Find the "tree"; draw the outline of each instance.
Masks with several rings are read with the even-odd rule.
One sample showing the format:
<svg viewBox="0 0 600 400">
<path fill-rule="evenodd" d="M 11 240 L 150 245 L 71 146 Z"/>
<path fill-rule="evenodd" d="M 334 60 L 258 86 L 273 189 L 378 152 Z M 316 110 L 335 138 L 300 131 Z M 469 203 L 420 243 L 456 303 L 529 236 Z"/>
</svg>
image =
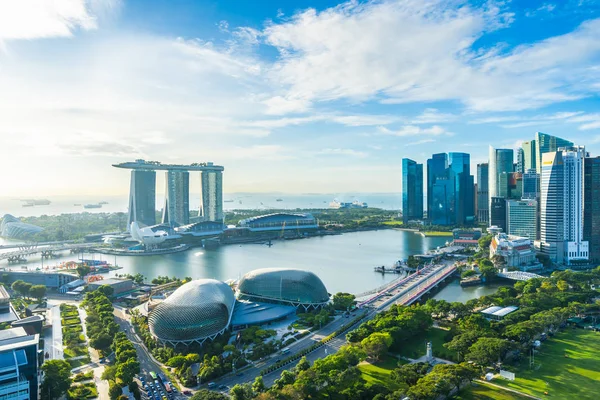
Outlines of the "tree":
<svg viewBox="0 0 600 400">
<path fill-rule="evenodd" d="M 12 290 L 16 291 L 17 292 L 23 296 L 26 297 L 29 295 L 29 291 L 32 286 L 32 284 L 25 282 L 22 280 L 16 280 L 11 286 Z"/>
<path fill-rule="evenodd" d="M 460 361 L 461 355 L 464 356 L 468 350 L 477 340 L 481 336 L 481 332 L 476 330 L 469 330 L 464 333 L 459 335 L 454 336 L 451 341 L 444 344 L 443 346 L 447 348 L 448 350 L 457 352 Z"/>
<path fill-rule="evenodd" d="M 472 361 L 483 367 L 489 365 L 502 359 L 511 347 L 511 343 L 506 340 L 497 338 L 481 337 L 468 350 L 466 357 L 467 360 Z"/>
<path fill-rule="evenodd" d="M 107 297 L 111 297 L 114 293 L 114 288 L 109 285 L 102 285 L 96 290 L 103 294 Z"/>
<path fill-rule="evenodd" d="M 493 236 L 491 235 L 487 235 L 482 237 L 478 240 L 478 244 L 481 250 L 484 251 L 489 251 L 489 249 Z"/>
<path fill-rule="evenodd" d="M 91 267 L 90 267 L 86 265 L 79 265 L 78 267 L 77 265 L 76 271 L 79 277 L 82 279 L 91 272 Z"/>
<path fill-rule="evenodd" d="M 378 360 L 387 353 L 388 349 L 392 345 L 393 339 L 389 333 L 376 332 L 361 341 L 361 344 L 368 356 Z"/>
<path fill-rule="evenodd" d="M 295 368 L 296 371 L 298 372 L 308 370 L 310 367 L 311 366 L 309 361 L 307 360 L 306 356 L 303 356 L 299 361 Z"/>
<path fill-rule="evenodd" d="M 232 399 L 237 400 L 250 400 L 254 398 L 254 394 L 252 388 L 252 386 L 248 383 L 243 384 L 236 384 L 231 388 L 230 392 Z"/>
<path fill-rule="evenodd" d="M 256 378 L 252 385 L 252 390 L 256 393 L 261 393 L 265 391 L 266 389 L 266 385 L 264 384 L 263 377 L 260 375 L 256 377 Z"/>
<path fill-rule="evenodd" d="M 355 296 L 349 293 L 337 292 L 333 297 L 333 305 L 335 310 L 344 311 L 349 310 L 355 303 Z"/>
<path fill-rule="evenodd" d="M 30 287 L 29 291 L 29 295 L 34 298 L 38 300 L 39 303 L 46 295 L 47 290 L 45 285 L 34 285 Z"/>
<path fill-rule="evenodd" d="M 409 386 L 413 386 L 417 383 L 419 379 L 425 375 L 430 367 L 428 363 L 423 363 L 418 363 L 402 365 L 392 371 L 390 376 L 394 381 L 399 383 L 403 383 Z"/>
<path fill-rule="evenodd" d="M 101 350 L 103 351 L 108 350 L 113 342 L 113 337 L 112 337 L 106 333 L 103 332 L 90 338 L 90 346 L 95 349 L 97 350 Z"/>
<path fill-rule="evenodd" d="M 119 398 L 122 394 L 122 387 L 117 384 L 113 381 L 109 381 L 109 398 L 112 400 L 120 399 Z"/>
<path fill-rule="evenodd" d="M 49 360 L 42 365 L 41 369 L 44 374 L 44 379 L 40 388 L 40 395 L 42 400 L 56 400 L 62 397 L 70 387 L 71 383 L 71 366 L 66 360 Z"/>
<path fill-rule="evenodd" d="M 569 284 L 564 280 L 560 280 L 557 282 L 557 286 L 559 290 L 565 292 L 563 291 L 568 291 L 569 287 Z"/>
<path fill-rule="evenodd" d="M 123 363 L 117 364 L 116 378 L 121 380 L 127 385 L 131 383 L 136 374 L 140 373 L 140 366 L 139 362 L 135 359 L 129 359 Z"/>
<path fill-rule="evenodd" d="M 192 400 L 226 400 L 229 398 L 228 397 L 220 393 L 219 393 L 205 389 L 200 389 L 189 399 Z"/>
</svg>

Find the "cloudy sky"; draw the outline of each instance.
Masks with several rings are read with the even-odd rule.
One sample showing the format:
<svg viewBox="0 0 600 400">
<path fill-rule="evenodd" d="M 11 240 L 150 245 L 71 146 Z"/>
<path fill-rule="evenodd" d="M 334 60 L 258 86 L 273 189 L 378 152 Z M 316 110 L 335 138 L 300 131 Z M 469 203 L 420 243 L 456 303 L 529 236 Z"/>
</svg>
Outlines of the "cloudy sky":
<svg viewBox="0 0 600 400">
<path fill-rule="evenodd" d="M 569 138 L 600 156 L 600 0 L 519 0 L 491 1 L 393 0 L 340 2 L 324 0 L 52 0 L 0 0 L 0 166 L 3 196 L 74 194 L 120 194 L 128 192 L 128 172 L 110 167 L 112 163 L 140 158 L 176 163 L 210 161 L 226 166 L 225 191 L 340 192 L 399 192 L 401 158 L 409 157 L 423 163 L 432 152 L 471 152 L 473 163 L 485 161 L 488 145 L 513 148 L 539 131 Z"/>
</svg>

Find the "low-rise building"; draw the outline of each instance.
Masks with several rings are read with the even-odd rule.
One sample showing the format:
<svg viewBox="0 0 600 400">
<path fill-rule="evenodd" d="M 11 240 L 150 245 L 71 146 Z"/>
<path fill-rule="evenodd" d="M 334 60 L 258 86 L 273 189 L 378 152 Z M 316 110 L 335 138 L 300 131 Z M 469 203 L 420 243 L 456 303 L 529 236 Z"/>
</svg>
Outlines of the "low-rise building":
<svg viewBox="0 0 600 400">
<path fill-rule="evenodd" d="M 468 230 L 464 229 L 455 229 L 452 231 L 453 237 L 453 246 L 468 247 L 478 247 L 478 241 L 482 235 L 482 229 L 472 229 Z"/>
<path fill-rule="evenodd" d="M 505 307 L 495 306 L 491 306 L 479 312 L 484 315 L 486 319 L 493 320 L 501 320 L 507 315 L 519 309 L 517 306 L 511 306 Z"/>
<path fill-rule="evenodd" d="M 91 282 L 88 285 L 88 289 L 92 291 L 97 290 L 101 286 L 107 285 L 113 288 L 114 292 L 113 293 L 114 296 L 117 296 L 123 293 L 128 292 L 133 290 L 133 281 L 130 279 L 122 279 L 110 278 L 107 279 Z"/>
<path fill-rule="evenodd" d="M 525 271 L 532 269 L 538 268 L 540 263 L 536 260 L 536 253 L 534 249 L 533 242 L 528 238 L 509 235 L 502 233 L 498 233 L 492 240 L 490 247 L 490 256 L 493 257 L 497 255 L 503 258 L 506 266 L 519 269 Z"/>
<path fill-rule="evenodd" d="M 27 400 L 33 400 L 38 398 L 38 354 L 39 334 L 28 335 L 23 327 L 18 327 L 1 331 L 0 332 L 0 398 L 6 399 Z"/>
</svg>

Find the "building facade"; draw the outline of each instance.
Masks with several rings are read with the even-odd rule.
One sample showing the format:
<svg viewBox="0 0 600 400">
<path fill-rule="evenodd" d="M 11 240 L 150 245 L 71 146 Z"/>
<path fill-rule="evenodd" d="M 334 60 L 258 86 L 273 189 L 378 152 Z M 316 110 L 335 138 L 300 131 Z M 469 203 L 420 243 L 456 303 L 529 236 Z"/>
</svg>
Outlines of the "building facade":
<svg viewBox="0 0 600 400">
<path fill-rule="evenodd" d="M 429 219 L 432 219 L 431 213 L 434 208 L 434 185 L 438 179 L 443 179 L 447 177 L 448 158 L 446 153 L 432 154 L 432 158 L 427 160 L 427 210 Z"/>
<path fill-rule="evenodd" d="M 403 220 L 405 224 L 414 219 L 423 219 L 423 164 L 419 164 L 412 160 L 407 158 L 402 158 L 402 204 Z"/>
<path fill-rule="evenodd" d="M 491 221 L 492 203 L 492 199 L 495 197 L 502 197 L 500 194 L 499 180 L 500 174 L 504 172 L 507 173 L 513 172 L 514 151 L 511 149 L 497 149 L 491 146 L 489 148 L 489 160 L 488 183 L 488 191 L 490 207 L 490 219 Z"/>
<path fill-rule="evenodd" d="M 473 223 L 475 219 L 474 194 L 474 176 L 470 174 L 470 155 L 466 153 L 451 152 L 449 155 L 449 177 L 454 180 L 454 184 L 455 188 L 454 193 L 455 198 L 454 200 L 455 208 L 454 223 L 458 225 L 468 225 Z"/>
<path fill-rule="evenodd" d="M 570 147 L 574 145 L 574 143 L 565 139 L 554 136 L 540 132 L 536 132 L 535 141 L 535 148 L 536 164 L 535 166 L 537 174 L 541 174 L 542 168 L 542 155 L 545 153 L 556 152 L 559 148 L 566 147 Z"/>
<path fill-rule="evenodd" d="M 0 375 L 0 397 L 4 399 L 27 400 L 36 400 L 38 397 L 38 358 L 39 334 L 28 334 L 23 327 L 18 327 L 0 331 L 0 369 L 2 372 Z"/>
<path fill-rule="evenodd" d="M 521 148 L 523 151 L 523 172 L 531 169 L 536 170 L 536 140 L 527 141 L 523 142 Z"/>
<path fill-rule="evenodd" d="M 222 171 L 203 171 L 201 175 L 201 215 L 205 221 L 211 221 L 222 222 L 224 219 L 223 211 L 222 184 Z"/>
<path fill-rule="evenodd" d="M 548 255 L 553 262 L 569 265 L 587 262 L 589 255 L 588 241 L 583 240 L 584 177 L 584 167 L 585 149 L 581 147 L 567 147 L 551 153 L 543 153 L 542 158 L 540 228 L 540 248 L 542 252 Z"/>
<path fill-rule="evenodd" d="M 163 210 L 162 223 L 175 227 L 189 224 L 189 171 L 184 171 L 174 170 L 165 172 L 166 188 L 165 204 Z"/>
<path fill-rule="evenodd" d="M 493 257 L 497 255 L 504 259 L 505 266 L 513 268 L 517 268 L 524 271 L 540 268 L 541 264 L 537 261 L 533 243 L 530 239 L 523 237 L 508 235 L 504 233 L 500 233 L 493 238 L 490 247 L 490 256 Z"/>
<path fill-rule="evenodd" d="M 489 177 L 488 173 L 489 169 L 489 163 L 482 163 L 477 165 L 477 221 L 484 223 L 489 223 L 489 193 L 488 191 Z"/>
<path fill-rule="evenodd" d="M 536 200 L 507 200 L 506 205 L 506 211 L 507 215 L 506 220 L 507 228 L 506 233 L 514 236 L 525 237 L 533 241 L 537 239 L 538 227 L 538 204 Z"/>
<path fill-rule="evenodd" d="M 513 172 L 523 173 L 525 169 L 524 170 L 525 164 L 525 156 L 524 149 L 521 147 L 517 149 L 517 160 L 516 167 Z"/>
<path fill-rule="evenodd" d="M 591 262 L 600 262 L 600 157 L 587 157 L 584 162 L 584 240 L 588 241 L 589 245 L 589 257 Z"/>
<path fill-rule="evenodd" d="M 490 226 L 495 226 L 499 228 L 505 233 L 507 229 L 506 218 L 506 199 L 502 197 L 492 197 L 490 205 L 490 220 L 489 222 Z"/>
<path fill-rule="evenodd" d="M 535 199 L 539 198 L 539 191 L 540 193 L 539 182 L 540 178 L 535 169 L 529 169 L 523 174 L 522 181 L 522 199 Z"/>
<path fill-rule="evenodd" d="M 148 226 L 154 225 L 156 221 L 156 172 L 151 170 L 143 170 L 132 170 L 131 173 L 128 226 L 133 222 L 140 222 Z"/>
</svg>

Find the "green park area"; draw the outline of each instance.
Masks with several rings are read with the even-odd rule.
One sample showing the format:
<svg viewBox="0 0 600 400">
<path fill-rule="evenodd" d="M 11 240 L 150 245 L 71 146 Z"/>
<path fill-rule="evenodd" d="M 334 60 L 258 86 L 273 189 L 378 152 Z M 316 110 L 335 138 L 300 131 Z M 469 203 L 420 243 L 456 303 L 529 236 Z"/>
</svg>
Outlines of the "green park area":
<svg viewBox="0 0 600 400">
<path fill-rule="evenodd" d="M 429 237 L 452 237 L 453 235 L 453 233 L 452 232 L 444 231 L 425 231 L 423 232 L 422 232 L 424 236 Z"/>
<path fill-rule="evenodd" d="M 364 380 L 370 384 L 379 384 L 395 390 L 399 387 L 398 383 L 393 381 L 390 375 L 395 368 L 397 368 L 399 362 L 402 363 L 404 362 L 392 356 L 388 356 L 376 363 L 365 362 L 361 362 L 358 366 Z"/>
<path fill-rule="evenodd" d="M 444 343 L 448 342 L 452 339 L 452 335 L 449 331 L 435 328 L 431 328 L 422 335 L 416 336 L 408 340 L 403 343 L 399 352 L 400 356 L 413 359 L 417 359 L 426 355 L 426 350 L 427 342 L 431 342 L 434 357 L 454 361 L 456 353 L 450 351 L 443 346 Z"/>
<path fill-rule="evenodd" d="M 471 386 L 462 389 L 458 395 L 451 398 L 454 400 L 513 400 L 530 399 L 524 396 L 488 385 L 476 383 L 472 383 Z"/>
<path fill-rule="evenodd" d="M 501 379 L 494 380 L 494 383 L 524 392 L 539 397 L 562 399 L 574 398 L 579 399 L 598 399 L 598 390 L 600 386 L 600 358 L 597 353 L 600 348 L 600 333 L 589 330 L 567 328 L 545 342 L 535 356 L 535 364 L 533 368 L 529 368 L 529 357 L 525 357 L 518 369 L 514 370 L 516 377 L 515 381 L 508 381 Z M 548 391 L 548 395 L 543 394 Z"/>
</svg>

